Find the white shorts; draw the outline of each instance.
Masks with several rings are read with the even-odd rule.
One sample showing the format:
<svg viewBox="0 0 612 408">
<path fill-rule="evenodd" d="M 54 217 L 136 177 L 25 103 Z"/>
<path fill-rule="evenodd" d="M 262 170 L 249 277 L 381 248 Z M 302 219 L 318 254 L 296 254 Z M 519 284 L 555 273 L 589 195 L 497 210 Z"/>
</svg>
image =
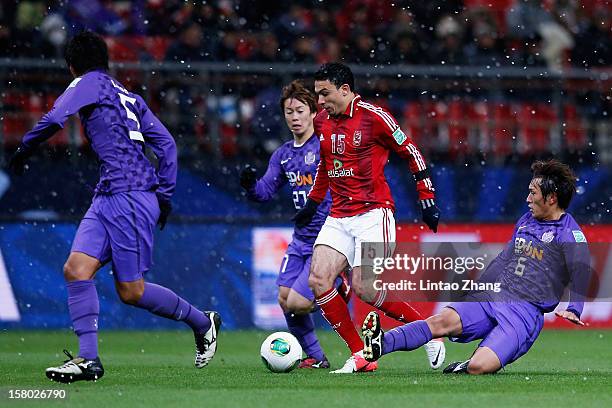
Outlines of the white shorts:
<svg viewBox="0 0 612 408">
<path fill-rule="evenodd" d="M 361 266 L 362 262 L 361 256 L 362 244 L 370 242 L 387 244 L 391 247 L 394 247 L 396 237 L 395 222 L 392 210 L 385 208 L 377 208 L 362 214 L 350 217 L 338 218 L 328 216 L 317 237 L 314 246 L 321 245 L 326 245 L 336 250 L 344 255 L 351 267 Z"/>
</svg>

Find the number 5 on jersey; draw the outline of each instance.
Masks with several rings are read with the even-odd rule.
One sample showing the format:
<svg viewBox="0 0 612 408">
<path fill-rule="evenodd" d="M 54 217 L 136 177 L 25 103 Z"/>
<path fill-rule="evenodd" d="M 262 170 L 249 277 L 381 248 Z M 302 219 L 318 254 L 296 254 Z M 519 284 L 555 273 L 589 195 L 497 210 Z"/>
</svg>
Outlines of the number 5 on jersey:
<svg viewBox="0 0 612 408">
<path fill-rule="evenodd" d="M 129 103 L 133 106 L 136 102 L 136 99 L 121 93 L 118 93 L 122 106 L 125 108 L 128 119 L 133 120 L 136 124 L 136 130 L 129 130 L 129 135 L 130 139 L 138 141 L 144 143 L 144 139 L 140 130 L 140 124 L 138 118 L 134 112 L 128 108 L 127 103 Z"/>
</svg>

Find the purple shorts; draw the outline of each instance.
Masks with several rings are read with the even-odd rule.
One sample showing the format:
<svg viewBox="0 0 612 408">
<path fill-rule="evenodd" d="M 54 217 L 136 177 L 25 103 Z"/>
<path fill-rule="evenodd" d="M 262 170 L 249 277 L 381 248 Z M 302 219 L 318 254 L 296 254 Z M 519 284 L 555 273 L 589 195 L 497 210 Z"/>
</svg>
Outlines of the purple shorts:
<svg viewBox="0 0 612 408">
<path fill-rule="evenodd" d="M 97 259 L 103 264 L 112 261 L 112 269 L 115 279 L 122 282 L 129 282 L 141 279 L 152 265 L 154 228 L 159 217 L 160 211 L 155 193 L 142 191 L 133 191 L 107 195 L 96 195 L 90 207 L 81 222 L 76 233 L 72 246 L 71 252 L 82 252 Z"/>
<path fill-rule="evenodd" d="M 543 314 L 534 306 L 526 302 L 456 302 L 446 306 L 453 309 L 459 314 L 462 324 L 462 335 L 449 339 L 456 342 L 465 343 L 479 339 L 483 339 L 478 347 L 487 347 L 494 351 L 498 357 L 503 367 L 518 359 L 529 350 L 537 338 L 543 326 Z"/>
<path fill-rule="evenodd" d="M 289 245 L 280 267 L 279 275 L 276 282 L 277 286 L 282 286 L 290 288 L 311 301 L 314 301 L 314 295 L 308 284 L 309 273 L 313 248 L 313 243 L 308 244 L 294 237 L 292 241 Z"/>
</svg>

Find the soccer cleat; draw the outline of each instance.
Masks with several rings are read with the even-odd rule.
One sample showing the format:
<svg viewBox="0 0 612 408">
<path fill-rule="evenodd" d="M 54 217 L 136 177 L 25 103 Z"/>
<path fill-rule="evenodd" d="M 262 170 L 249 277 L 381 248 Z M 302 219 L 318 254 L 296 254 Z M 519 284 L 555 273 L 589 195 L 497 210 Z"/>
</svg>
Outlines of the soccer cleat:
<svg viewBox="0 0 612 408">
<path fill-rule="evenodd" d="M 383 343 L 384 333 L 381 327 L 379 315 L 376 312 L 372 311 L 366 317 L 362 326 L 362 334 L 364 341 L 363 357 L 368 361 L 373 362 L 379 359 L 383 353 Z"/>
<path fill-rule="evenodd" d="M 448 365 L 443 371 L 444 374 L 467 374 L 468 365 L 470 361 L 471 360 L 466 360 L 468 361 L 460 362 L 454 362 Z"/>
<path fill-rule="evenodd" d="M 351 355 L 342 368 L 329 372 L 335 374 L 347 374 L 359 372 L 371 372 L 377 370 L 377 362 L 369 362 L 364 359 L 362 351 Z"/>
<path fill-rule="evenodd" d="M 298 368 L 315 369 L 326 369 L 330 368 L 330 364 L 326 357 L 322 360 L 316 360 L 315 358 L 309 357 L 305 357 L 307 358 L 302 359 L 298 367 Z"/>
<path fill-rule="evenodd" d="M 74 358 L 67 350 L 63 350 L 68 357 L 65 361 L 63 365 L 56 367 L 50 367 L 46 369 L 45 374 L 50 380 L 63 383 L 71 383 L 77 381 L 98 381 L 104 374 L 104 370 L 99 357 L 92 360 L 88 360 L 81 357 Z"/>
<path fill-rule="evenodd" d="M 207 366 L 214 356 L 217 348 L 217 337 L 222 323 L 220 315 L 216 312 L 212 311 L 203 312 L 205 313 L 211 321 L 211 326 L 204 334 L 195 334 L 196 349 L 195 362 L 195 367 L 199 369 Z"/>
<path fill-rule="evenodd" d="M 342 280 L 340 284 L 338 285 L 337 290 L 340 295 L 346 303 L 349 303 L 350 299 L 352 295 L 351 278 L 351 268 L 346 268 L 341 272 L 339 276 Z"/>
<path fill-rule="evenodd" d="M 432 340 L 424 345 L 424 346 L 429 362 L 431 368 L 435 370 L 441 367 L 444 362 L 446 350 L 443 341 L 437 340 Z"/>
</svg>

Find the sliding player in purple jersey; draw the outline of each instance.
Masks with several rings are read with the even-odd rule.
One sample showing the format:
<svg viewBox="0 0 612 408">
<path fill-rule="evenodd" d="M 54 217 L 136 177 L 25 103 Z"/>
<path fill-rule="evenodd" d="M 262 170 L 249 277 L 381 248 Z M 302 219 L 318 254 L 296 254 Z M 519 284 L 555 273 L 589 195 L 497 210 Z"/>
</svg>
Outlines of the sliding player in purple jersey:
<svg viewBox="0 0 612 408">
<path fill-rule="evenodd" d="M 74 330 L 79 340 L 79 354 L 74 358 L 65 350 L 70 359 L 62 365 L 46 369 L 46 376 L 52 380 L 67 383 L 82 380 L 98 380 L 105 374 L 98 353 L 98 329 L 99 301 L 93 278 L 97 271 L 110 260 L 118 294 L 123 302 L 149 311 L 163 317 L 184 322 L 193 329 L 196 342 L 195 364 L 198 369 L 206 366 L 215 354 L 217 335 L 221 322 L 218 313 L 200 311 L 167 288 L 144 281 L 144 275 L 152 266 L 153 238 L 156 222 L 163 229 L 171 209 L 170 200 L 175 188 L 177 169 L 177 155 L 175 142 L 168 131 L 149 109 L 141 97 L 128 91 L 115 79 L 108 75 L 108 51 L 103 38 L 91 32 L 84 32 L 75 36 L 67 45 L 65 58 L 70 71 L 75 78 L 51 109 L 23 139 L 8 166 L 19 175 L 27 167 L 26 162 L 37 146 L 62 128 L 67 118 L 78 112 L 87 137 L 100 162 L 100 179 L 91 205 L 78 227 L 64 271 L 68 292 L 68 307 Z M 145 155 L 145 145 L 151 147 L 159 162 L 156 170 Z"/>
<path fill-rule="evenodd" d="M 319 159 L 319 140 L 314 135 L 313 119 L 317 113 L 315 95 L 299 81 L 294 81 L 282 89 L 280 105 L 287 124 L 293 135 L 293 140 L 286 142 L 273 153 L 270 159 L 267 171 L 262 178 L 258 179 L 254 167 L 247 166 L 241 173 L 240 182 L 250 199 L 259 202 L 269 201 L 287 182 L 291 186 L 293 201 L 296 210 L 302 209 L 313 183 Z M 304 227 L 295 227 L 292 241 L 289 245 L 281 265 L 277 284 L 279 288 L 278 300 L 286 318 L 288 329 L 299 341 L 307 356 L 300 364 L 300 368 L 329 368 L 329 363 L 320 345 L 315 333 L 313 320 L 310 314 L 314 305 L 314 296 L 308 285 L 308 278 L 314 242 L 328 214 L 331 204 L 329 193 L 311 222 Z"/>
<path fill-rule="evenodd" d="M 575 190 L 575 176 L 568 166 L 555 160 L 535 162 L 532 166 L 533 178 L 530 183 L 527 201 L 530 210 L 517 221 L 512 239 L 486 269 L 483 277 L 486 282 L 498 282 L 502 285 L 500 293 L 476 292 L 468 294 L 467 302 L 454 302 L 432 317 L 405 325 L 383 334 L 378 315 L 372 311 L 366 318 L 361 329 L 365 341 L 364 356 L 371 362 L 392 351 L 413 350 L 425 344 L 433 338 L 447 336 L 453 341 L 468 342 L 478 339 L 483 339 L 469 360 L 450 364 L 443 372 L 477 374 L 494 373 L 524 355 L 536 340 L 543 326 L 543 314 L 554 310 L 558 305 L 565 288 L 570 287 L 570 303 L 566 309 L 555 314 L 579 325 L 585 326 L 580 319 L 590 272 L 590 256 L 585 236 L 572 216 L 566 212 Z"/>
</svg>

